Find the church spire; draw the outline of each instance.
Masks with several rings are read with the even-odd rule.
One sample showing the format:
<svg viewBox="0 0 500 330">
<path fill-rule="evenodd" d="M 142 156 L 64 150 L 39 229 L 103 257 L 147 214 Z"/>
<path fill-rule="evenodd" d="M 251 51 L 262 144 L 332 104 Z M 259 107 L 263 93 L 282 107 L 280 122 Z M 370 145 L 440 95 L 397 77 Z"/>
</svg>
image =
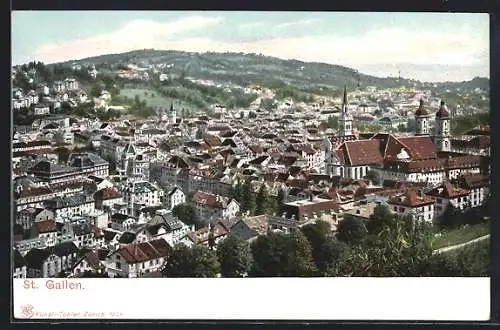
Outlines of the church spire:
<svg viewBox="0 0 500 330">
<path fill-rule="evenodd" d="M 344 111 L 346 110 L 347 104 L 347 97 L 346 84 L 344 87 L 343 102 Z"/>
</svg>

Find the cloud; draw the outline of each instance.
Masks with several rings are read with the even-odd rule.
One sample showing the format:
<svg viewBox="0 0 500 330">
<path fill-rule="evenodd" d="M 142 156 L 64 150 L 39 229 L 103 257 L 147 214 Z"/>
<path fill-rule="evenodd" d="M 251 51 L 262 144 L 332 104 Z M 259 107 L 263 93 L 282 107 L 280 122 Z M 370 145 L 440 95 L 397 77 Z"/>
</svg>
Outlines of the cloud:
<svg viewBox="0 0 500 330">
<path fill-rule="evenodd" d="M 306 20 L 301 20 L 289 22 L 277 25 L 276 28 L 281 28 L 279 29 L 292 27 L 296 26 L 300 26 L 309 25 L 311 24 L 319 21 L 319 19 L 304 19 Z"/>
<path fill-rule="evenodd" d="M 238 25 L 238 28 L 243 29 L 251 29 L 260 27 L 264 26 L 265 23 L 260 21 L 256 21 L 258 22 L 254 22 L 246 23 Z"/>
<path fill-rule="evenodd" d="M 69 41 L 64 43 L 48 44 L 43 46 L 35 52 L 37 58 L 49 63 L 68 60 L 69 59 L 82 58 L 109 53 L 116 53 L 145 48 L 153 48 L 158 41 L 170 38 L 181 32 L 190 30 L 199 29 L 221 23 L 224 19 L 220 17 L 212 17 L 192 16 L 164 23 L 146 20 L 138 20 L 130 22 L 120 29 L 110 33 Z"/>
</svg>

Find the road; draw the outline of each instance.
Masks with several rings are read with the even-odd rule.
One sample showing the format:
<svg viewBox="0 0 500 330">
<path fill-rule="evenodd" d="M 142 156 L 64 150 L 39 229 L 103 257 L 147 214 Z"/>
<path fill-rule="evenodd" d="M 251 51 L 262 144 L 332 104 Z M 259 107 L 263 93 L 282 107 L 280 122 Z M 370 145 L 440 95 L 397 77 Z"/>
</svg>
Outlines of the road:
<svg viewBox="0 0 500 330">
<path fill-rule="evenodd" d="M 453 250 L 472 244 L 486 239 L 490 237 L 490 234 L 483 236 L 480 237 L 467 242 L 451 246 L 444 247 L 433 251 L 434 255 L 435 254 L 446 252 Z"/>
</svg>

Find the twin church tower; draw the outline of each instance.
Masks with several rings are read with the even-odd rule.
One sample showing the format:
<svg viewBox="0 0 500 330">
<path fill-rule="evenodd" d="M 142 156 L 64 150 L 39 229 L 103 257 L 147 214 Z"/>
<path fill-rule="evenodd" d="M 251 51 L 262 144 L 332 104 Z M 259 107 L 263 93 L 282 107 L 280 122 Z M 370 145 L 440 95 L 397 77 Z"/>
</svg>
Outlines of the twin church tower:
<svg viewBox="0 0 500 330">
<path fill-rule="evenodd" d="M 423 99 L 420 99 L 420 104 L 414 115 L 416 123 L 415 136 L 430 136 L 436 146 L 438 151 L 450 151 L 451 147 L 450 143 L 451 133 L 450 135 L 451 118 L 450 113 L 442 100 L 439 109 L 435 115 L 435 122 L 432 126 L 431 119 L 432 114 L 431 114 L 425 109 Z M 343 100 L 340 117 L 338 121 L 339 125 L 339 137 L 347 137 L 355 135 L 353 125 L 353 117 L 349 112 L 347 106 L 347 92 L 346 87 L 344 89 Z"/>
</svg>

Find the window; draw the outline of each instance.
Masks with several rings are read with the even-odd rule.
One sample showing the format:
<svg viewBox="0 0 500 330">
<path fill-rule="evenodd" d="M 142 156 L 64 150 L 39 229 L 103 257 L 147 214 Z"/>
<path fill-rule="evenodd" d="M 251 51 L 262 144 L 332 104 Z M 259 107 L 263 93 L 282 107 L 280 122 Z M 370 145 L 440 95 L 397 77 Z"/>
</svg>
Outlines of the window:
<svg viewBox="0 0 500 330">
<path fill-rule="evenodd" d="M 116 267 L 117 269 L 121 269 L 121 263 L 120 262 L 116 262 Z"/>
</svg>

